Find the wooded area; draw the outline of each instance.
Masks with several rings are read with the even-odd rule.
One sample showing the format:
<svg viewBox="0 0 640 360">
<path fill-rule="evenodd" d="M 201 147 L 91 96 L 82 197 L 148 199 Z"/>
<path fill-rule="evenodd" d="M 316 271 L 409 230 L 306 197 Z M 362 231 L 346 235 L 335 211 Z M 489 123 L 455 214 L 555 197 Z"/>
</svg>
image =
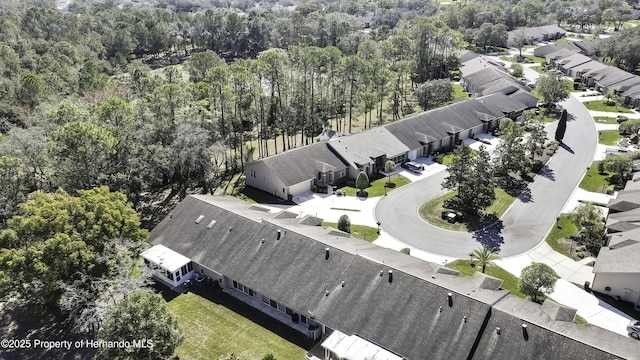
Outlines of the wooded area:
<svg viewBox="0 0 640 360">
<path fill-rule="evenodd" d="M 166 198 L 185 196 L 189 192 L 212 192 L 226 176 L 240 172 L 246 162 L 310 143 L 327 128 L 347 134 L 403 118 L 414 112 L 439 106 L 452 100 L 451 82 L 461 48 L 486 50 L 504 45 L 508 29 L 556 23 L 598 32 L 605 24 L 618 28 L 632 16 L 632 4 L 624 1 L 509 1 L 339 0 L 333 1 L 255 0 L 73 0 L 60 9 L 54 0 L 18 0 L 0 3 L 0 295 L 19 295 L 35 308 L 60 314 L 76 331 L 94 334 L 118 301 L 139 288 L 148 278 L 134 274 L 139 267 L 135 262 L 147 236 L 142 227 L 151 227 L 162 215 L 154 210 L 166 204 Z M 634 71 L 638 64 L 632 44 L 640 40 L 636 29 L 621 32 L 603 45 L 603 53 L 621 66 Z M 182 336 L 175 331 L 176 345 Z M 528 144 L 531 154 L 538 148 Z"/>
</svg>

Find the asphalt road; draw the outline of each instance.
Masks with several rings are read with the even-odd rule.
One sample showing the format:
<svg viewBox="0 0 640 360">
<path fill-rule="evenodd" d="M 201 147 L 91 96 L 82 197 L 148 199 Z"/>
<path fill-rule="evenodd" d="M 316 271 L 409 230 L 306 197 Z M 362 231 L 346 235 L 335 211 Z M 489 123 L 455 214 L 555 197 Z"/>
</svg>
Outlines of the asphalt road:
<svg viewBox="0 0 640 360">
<path fill-rule="evenodd" d="M 548 164 L 545 175 L 538 175 L 529 186 L 527 191 L 517 199 L 500 221 L 486 229 L 473 233 L 451 231 L 435 227 L 422 220 L 417 213 L 419 206 L 425 202 L 445 192 L 441 187 L 442 180 L 448 175 L 444 172 L 395 190 L 379 201 L 375 211 L 376 219 L 381 222 L 382 229 L 404 243 L 431 253 L 460 258 L 465 258 L 482 243 L 499 249 L 499 254 L 502 258 L 521 254 L 533 248 L 542 242 L 565 204 L 571 196 L 591 162 L 596 148 L 597 136 L 593 120 L 584 106 L 575 97 L 571 97 L 562 104 L 573 118 L 568 121 L 563 147 L 559 148 Z M 552 139 L 556 128 L 555 124 L 548 129 Z"/>
</svg>

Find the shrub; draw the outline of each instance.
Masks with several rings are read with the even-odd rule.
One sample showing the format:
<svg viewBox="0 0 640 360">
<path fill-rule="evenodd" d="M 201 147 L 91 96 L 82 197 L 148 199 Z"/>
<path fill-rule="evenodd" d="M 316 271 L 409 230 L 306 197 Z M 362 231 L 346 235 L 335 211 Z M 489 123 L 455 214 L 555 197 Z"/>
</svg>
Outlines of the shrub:
<svg viewBox="0 0 640 360">
<path fill-rule="evenodd" d="M 445 154 L 443 153 L 436 153 L 434 157 L 434 161 L 441 164 L 443 163 Z"/>
<path fill-rule="evenodd" d="M 350 233 L 350 225 L 351 225 L 349 217 L 346 215 L 342 215 L 339 219 L 337 225 L 338 229 L 347 233 Z"/>
</svg>

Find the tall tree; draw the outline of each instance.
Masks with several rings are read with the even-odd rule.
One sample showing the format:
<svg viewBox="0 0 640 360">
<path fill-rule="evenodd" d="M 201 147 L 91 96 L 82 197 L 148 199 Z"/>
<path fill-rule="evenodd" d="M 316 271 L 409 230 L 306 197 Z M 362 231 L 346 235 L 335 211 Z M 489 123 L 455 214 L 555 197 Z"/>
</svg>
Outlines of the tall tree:
<svg viewBox="0 0 640 360">
<path fill-rule="evenodd" d="M 98 335 L 98 340 L 111 342 L 126 341 L 130 342 L 144 339 L 145 343 L 140 347 L 128 347 L 124 348 L 114 347 L 102 347 L 98 353 L 98 358 L 103 359 L 166 359 L 172 356 L 176 348 L 182 343 L 184 336 L 177 319 L 169 310 L 165 301 L 161 295 L 145 291 L 139 291 L 130 295 L 114 308 L 110 315 L 106 320 Z"/>
<path fill-rule="evenodd" d="M 535 263 L 524 268 L 522 271 L 519 283 L 519 290 L 526 295 L 532 297 L 534 302 L 537 302 L 539 296 L 543 296 L 546 294 L 550 294 L 553 290 L 556 282 L 559 277 L 553 269 L 544 263 Z"/>
<path fill-rule="evenodd" d="M 520 124 L 513 122 L 509 117 L 501 120 L 499 128 L 500 130 L 500 142 L 495 150 L 494 162 L 497 173 L 500 177 L 507 178 L 510 173 L 525 173 L 529 171 L 531 164 L 530 158 L 526 154 L 526 148 L 523 144 L 523 130 Z"/>
<path fill-rule="evenodd" d="M 582 203 L 575 209 L 573 214 L 575 221 L 579 228 L 578 236 L 582 244 L 593 254 L 597 255 L 602 246 L 605 233 L 605 225 L 604 218 L 601 211 L 594 205 L 586 203 Z"/>
<path fill-rule="evenodd" d="M 547 105 L 555 104 L 567 99 L 569 97 L 570 93 L 564 81 L 560 77 L 552 75 L 541 75 L 536 81 L 535 91 Z"/>
<path fill-rule="evenodd" d="M 558 123 L 555 134 L 555 140 L 562 142 L 563 139 L 566 131 L 567 125 L 567 117 L 568 117 L 566 109 L 565 108 L 562 112 L 561 116 Z"/>
<path fill-rule="evenodd" d="M 424 111 L 425 110 L 437 106 L 442 105 L 453 100 L 453 87 L 450 80 L 446 79 L 438 79 L 434 80 L 430 80 L 418 85 L 414 92 L 417 97 L 420 104 Z"/>
<path fill-rule="evenodd" d="M 456 191 L 455 197 L 447 201 L 446 206 L 456 210 L 471 214 L 477 214 L 488 206 L 492 204 L 495 199 L 495 181 L 492 174 L 492 169 L 488 154 L 483 146 L 474 158 L 470 148 L 466 143 L 463 143 L 454 150 L 454 157 L 451 164 L 448 169 L 449 176 L 442 183 L 443 188 L 450 190 Z"/>
</svg>

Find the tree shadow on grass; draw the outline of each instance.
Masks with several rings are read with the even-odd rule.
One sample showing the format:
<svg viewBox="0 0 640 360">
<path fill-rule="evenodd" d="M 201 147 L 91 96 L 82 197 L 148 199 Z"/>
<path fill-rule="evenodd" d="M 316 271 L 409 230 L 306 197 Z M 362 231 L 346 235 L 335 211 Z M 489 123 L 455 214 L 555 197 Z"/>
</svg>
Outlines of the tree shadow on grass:
<svg viewBox="0 0 640 360">
<path fill-rule="evenodd" d="M 238 314 L 260 326 L 276 334 L 286 340 L 308 351 L 314 346 L 316 342 L 297 331 L 253 307 L 236 299 L 232 296 L 224 292 L 217 286 L 210 285 L 203 282 L 203 283 L 195 285 L 190 289 L 193 293 L 214 303 L 222 306 Z"/>
<path fill-rule="evenodd" d="M 514 197 L 517 197 L 524 191 L 528 188 L 528 183 L 524 177 L 517 178 L 511 177 L 513 176 L 509 176 L 498 181 L 498 186 L 502 189 L 508 194 Z"/>
<path fill-rule="evenodd" d="M 472 238 L 473 238 L 484 246 L 496 252 L 500 252 L 500 247 L 504 242 L 504 238 L 501 233 L 504 227 L 502 220 L 498 220 L 488 226 L 474 232 L 473 231 Z"/>
</svg>

